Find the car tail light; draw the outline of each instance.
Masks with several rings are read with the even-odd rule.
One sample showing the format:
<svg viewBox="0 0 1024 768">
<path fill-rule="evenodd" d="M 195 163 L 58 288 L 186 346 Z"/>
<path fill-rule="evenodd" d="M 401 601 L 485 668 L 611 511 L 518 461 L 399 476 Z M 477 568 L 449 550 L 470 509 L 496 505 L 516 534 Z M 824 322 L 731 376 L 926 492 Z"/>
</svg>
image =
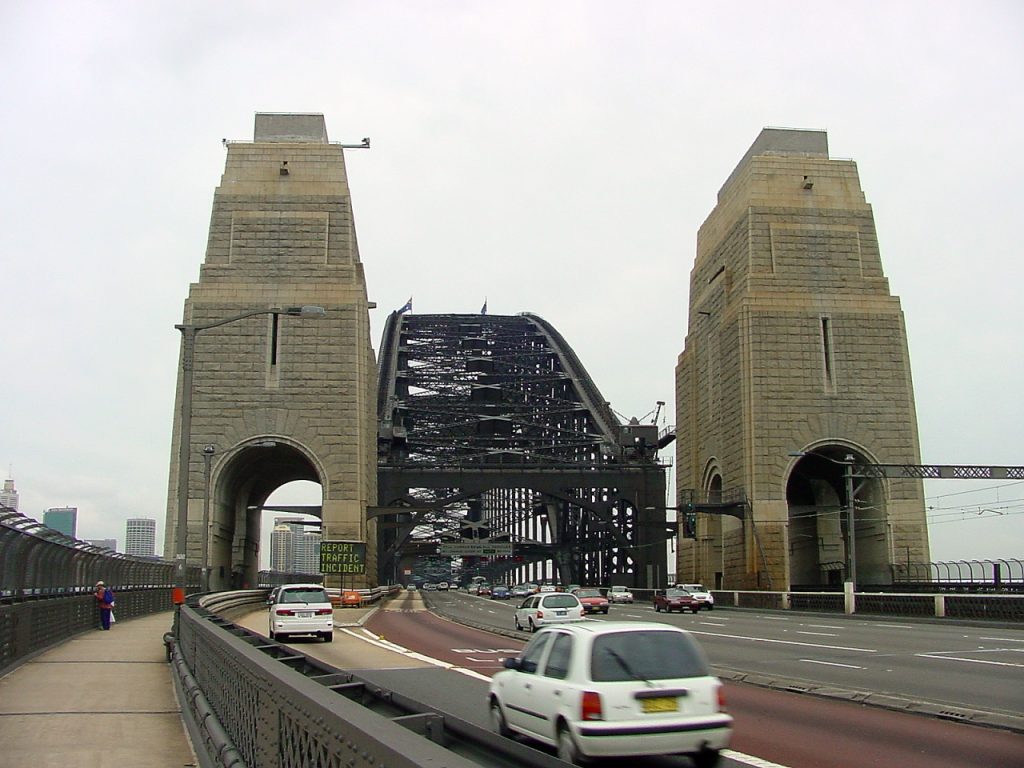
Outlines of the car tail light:
<svg viewBox="0 0 1024 768">
<path fill-rule="evenodd" d="M 542 619 L 544 615 L 542 610 L 538 610 L 536 614 L 536 618 L 541 619 Z"/>
<path fill-rule="evenodd" d="M 724 687 L 719 686 L 717 693 L 718 703 L 718 707 L 719 711 L 726 711 L 726 703 L 725 692 Z"/>
<path fill-rule="evenodd" d="M 279 616 L 291 616 L 295 615 L 295 611 L 291 609 L 277 609 L 275 613 Z"/>
<path fill-rule="evenodd" d="M 322 608 L 324 609 L 319 609 L 316 611 L 316 615 L 329 615 L 333 613 L 333 610 L 328 608 Z"/>
<path fill-rule="evenodd" d="M 584 691 L 582 695 L 581 704 L 581 719 L 585 721 L 603 720 L 603 714 L 601 698 L 599 692 L 589 691 Z"/>
</svg>

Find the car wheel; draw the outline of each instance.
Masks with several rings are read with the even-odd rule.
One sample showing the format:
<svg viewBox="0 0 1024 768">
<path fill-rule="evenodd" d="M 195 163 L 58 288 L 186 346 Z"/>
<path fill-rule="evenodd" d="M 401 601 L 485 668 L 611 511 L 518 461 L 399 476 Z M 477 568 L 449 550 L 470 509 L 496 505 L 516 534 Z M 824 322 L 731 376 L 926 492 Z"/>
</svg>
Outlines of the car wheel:
<svg viewBox="0 0 1024 768">
<path fill-rule="evenodd" d="M 699 612 L 699 608 L 695 606 L 695 607 L 692 608 L 692 612 L 693 614 L 697 614 Z"/>
<path fill-rule="evenodd" d="M 514 616 L 514 621 L 515 629 L 521 631 L 522 631 L 523 628 L 518 618 L 518 616 Z"/>
<path fill-rule="evenodd" d="M 714 609 L 714 605 L 712 604 L 708 604 L 707 608 L 708 610 L 712 610 Z"/>
<path fill-rule="evenodd" d="M 704 749 L 699 752 L 689 755 L 696 768 L 713 768 L 718 765 L 720 758 L 720 754 L 718 750 L 710 749 Z"/>
<path fill-rule="evenodd" d="M 275 639 L 279 642 L 285 642 L 288 636 L 287 634 L 278 632 L 277 634 L 276 632 Z"/>
<path fill-rule="evenodd" d="M 322 634 L 324 642 L 329 643 L 333 642 L 333 632 L 326 632 Z"/>
<path fill-rule="evenodd" d="M 537 630 L 537 628 L 532 618 L 530 619 L 529 620 L 529 631 L 534 634 Z"/>
<path fill-rule="evenodd" d="M 508 726 L 500 705 L 497 699 L 492 699 L 490 707 L 490 720 L 493 731 L 504 737 L 511 737 L 512 733 Z"/>
<path fill-rule="evenodd" d="M 557 743 L 557 756 L 562 760 L 573 765 L 582 766 L 587 764 L 586 760 L 580 752 L 570 732 L 566 726 L 562 725 L 559 729 Z"/>
<path fill-rule="evenodd" d="M 659 604 L 655 604 L 655 611 L 658 613 L 662 612 L 661 611 L 661 607 Z"/>
</svg>

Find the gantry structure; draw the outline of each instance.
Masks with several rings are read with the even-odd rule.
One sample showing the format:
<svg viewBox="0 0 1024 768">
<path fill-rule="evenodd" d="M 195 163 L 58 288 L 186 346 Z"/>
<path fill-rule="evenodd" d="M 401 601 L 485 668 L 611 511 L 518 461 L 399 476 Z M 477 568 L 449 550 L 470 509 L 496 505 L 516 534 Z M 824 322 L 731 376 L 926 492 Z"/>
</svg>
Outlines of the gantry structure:
<svg viewBox="0 0 1024 768">
<path fill-rule="evenodd" d="M 414 314 L 398 311 L 389 316 L 383 335 L 378 364 L 378 506 L 368 513 L 378 520 L 380 580 L 394 579 L 416 557 L 462 553 L 468 570 L 481 569 L 492 578 L 537 579 L 548 577 L 567 583 L 601 585 L 620 583 L 638 587 L 660 585 L 666 577 L 666 541 L 673 531 L 665 521 L 665 466 L 658 461 L 658 450 L 673 439 L 671 429 L 659 434 L 657 424 L 621 423 L 569 345 L 552 325 L 536 315 Z"/>
</svg>

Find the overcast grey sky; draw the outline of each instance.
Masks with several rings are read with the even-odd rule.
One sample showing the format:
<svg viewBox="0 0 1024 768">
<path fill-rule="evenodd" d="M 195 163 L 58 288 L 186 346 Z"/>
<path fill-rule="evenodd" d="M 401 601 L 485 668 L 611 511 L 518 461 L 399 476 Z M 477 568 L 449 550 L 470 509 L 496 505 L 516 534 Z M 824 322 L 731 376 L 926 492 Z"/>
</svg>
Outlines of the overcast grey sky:
<svg viewBox="0 0 1024 768">
<path fill-rule="evenodd" d="M 491 314 L 537 313 L 554 324 L 574 348 L 612 406 L 624 416 L 644 416 L 663 399 L 673 420 L 674 366 L 683 344 L 696 233 L 726 178 L 764 125 L 827 129 L 832 157 L 854 158 L 875 216 L 886 275 L 906 314 L 924 463 L 1024 464 L 1024 420 L 1020 233 L 1024 167 L 1024 6 L 1018 2 L 584 2 L 207 2 L 58 2 L 6 0 L 0 4 L 0 72 L 5 73 L 0 133 L 7 150 L 0 204 L 3 220 L 0 322 L 4 373 L 0 387 L 0 472 L 12 474 L 28 516 L 52 506 L 78 506 L 80 538 L 123 538 L 126 517 L 155 517 L 162 543 L 182 305 L 204 257 L 212 196 L 225 164 L 221 138 L 251 139 L 255 111 L 322 111 L 332 140 L 372 139 L 372 150 L 346 153 L 358 235 L 372 301 L 375 347 L 387 314 L 412 296 L 417 313 L 478 312 L 486 297 Z M 1024 557 L 1024 483 L 927 483 L 933 560 Z"/>
</svg>

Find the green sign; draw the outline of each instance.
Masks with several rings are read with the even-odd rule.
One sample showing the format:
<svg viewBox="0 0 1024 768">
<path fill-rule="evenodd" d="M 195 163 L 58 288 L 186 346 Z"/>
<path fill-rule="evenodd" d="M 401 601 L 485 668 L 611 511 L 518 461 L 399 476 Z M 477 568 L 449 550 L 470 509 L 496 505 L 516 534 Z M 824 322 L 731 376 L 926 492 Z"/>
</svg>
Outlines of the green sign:
<svg viewBox="0 0 1024 768">
<path fill-rule="evenodd" d="M 366 543 L 358 541 L 322 541 L 320 545 L 320 569 L 322 574 L 364 574 L 366 565 Z"/>
</svg>

